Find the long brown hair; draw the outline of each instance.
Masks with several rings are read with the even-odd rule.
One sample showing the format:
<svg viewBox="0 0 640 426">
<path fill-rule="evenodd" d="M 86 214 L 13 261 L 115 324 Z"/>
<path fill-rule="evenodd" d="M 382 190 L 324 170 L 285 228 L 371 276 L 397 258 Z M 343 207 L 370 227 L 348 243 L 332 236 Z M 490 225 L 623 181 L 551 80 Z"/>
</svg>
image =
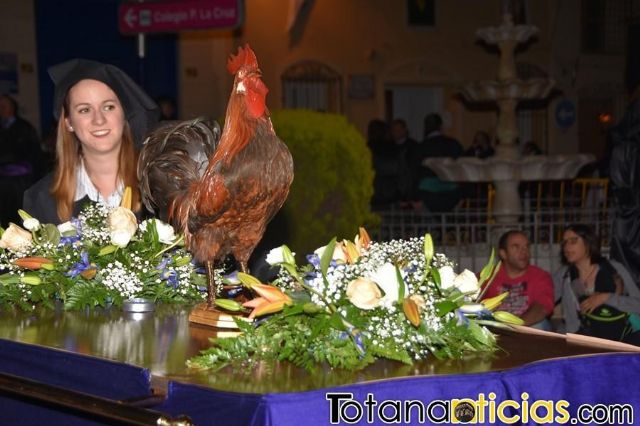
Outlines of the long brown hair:
<svg viewBox="0 0 640 426">
<path fill-rule="evenodd" d="M 64 119 L 68 117 L 68 94 L 60 115 L 57 130 L 56 157 L 56 167 L 51 192 L 55 200 L 59 219 L 63 222 L 67 221 L 72 217 L 77 179 L 76 172 L 81 160 L 81 145 L 75 134 L 68 130 Z M 133 137 L 128 122 L 125 120 L 119 156 L 118 178 L 122 181 L 125 187 L 129 186 L 132 190 L 132 209 L 135 213 L 140 210 L 141 205 L 139 188 L 136 170 L 137 165 L 138 153 L 134 145 Z"/>
</svg>

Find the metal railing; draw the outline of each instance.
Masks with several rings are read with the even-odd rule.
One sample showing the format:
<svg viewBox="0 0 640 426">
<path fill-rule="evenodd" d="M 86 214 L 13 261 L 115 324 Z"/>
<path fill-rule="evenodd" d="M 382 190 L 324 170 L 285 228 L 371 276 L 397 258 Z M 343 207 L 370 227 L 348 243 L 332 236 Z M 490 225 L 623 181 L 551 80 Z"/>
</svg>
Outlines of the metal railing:
<svg viewBox="0 0 640 426">
<path fill-rule="evenodd" d="M 381 218 L 380 226 L 372 232 L 372 237 L 377 240 L 403 239 L 422 236 L 427 233 L 431 234 L 437 251 L 441 252 L 457 262 L 460 267 L 478 271 L 486 263 L 492 247 L 496 247 L 499 238 L 506 230 L 517 229 L 522 230 L 528 235 L 531 242 L 532 263 L 548 270 L 555 270 L 560 264 L 560 243 L 564 229 L 571 223 L 585 223 L 591 225 L 601 240 L 601 248 L 604 255 L 608 253 L 613 220 L 615 212 L 611 207 L 588 208 L 569 207 L 565 208 L 542 209 L 535 211 L 525 209 L 518 222 L 510 223 L 499 223 L 483 209 L 458 209 L 452 213 L 436 214 L 420 211 L 393 209 L 378 212 Z"/>
</svg>

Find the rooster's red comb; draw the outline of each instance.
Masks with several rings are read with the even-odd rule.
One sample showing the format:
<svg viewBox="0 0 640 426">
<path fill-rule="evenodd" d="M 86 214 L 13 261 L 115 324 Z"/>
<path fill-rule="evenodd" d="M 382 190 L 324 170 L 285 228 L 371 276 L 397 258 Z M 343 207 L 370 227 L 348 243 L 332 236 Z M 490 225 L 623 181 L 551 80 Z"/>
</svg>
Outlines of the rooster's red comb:
<svg viewBox="0 0 640 426">
<path fill-rule="evenodd" d="M 258 66 L 257 59 L 253 51 L 247 42 L 244 48 L 239 46 L 237 56 L 232 54 L 228 60 L 227 64 L 227 68 L 230 74 L 235 74 L 241 67 L 246 66 L 257 68 Z"/>
</svg>

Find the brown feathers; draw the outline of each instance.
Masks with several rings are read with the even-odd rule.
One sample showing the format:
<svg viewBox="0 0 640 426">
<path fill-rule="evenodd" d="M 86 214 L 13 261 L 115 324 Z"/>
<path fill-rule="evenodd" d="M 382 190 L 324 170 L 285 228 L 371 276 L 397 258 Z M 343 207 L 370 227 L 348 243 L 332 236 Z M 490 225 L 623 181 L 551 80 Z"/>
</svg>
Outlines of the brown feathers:
<svg viewBox="0 0 640 426">
<path fill-rule="evenodd" d="M 166 130 L 153 132 L 143 150 L 144 164 L 139 165 L 145 200 L 160 210 L 160 217 L 168 217 L 173 225 L 185 234 L 189 249 L 198 261 L 216 262 L 231 254 L 244 267 L 255 247 L 263 236 L 267 225 L 286 200 L 293 177 L 293 164 L 291 155 L 286 146 L 274 132 L 265 102 L 268 89 L 261 80 L 257 60 L 251 48 L 247 45 L 230 58 L 227 65 L 229 71 L 235 74 L 234 86 L 227 107 L 224 129 L 213 151 L 209 151 L 207 158 L 197 162 L 188 152 L 205 152 L 208 145 L 202 142 L 202 132 L 190 132 L 188 138 L 181 142 L 175 140 L 177 135 Z"/>
</svg>

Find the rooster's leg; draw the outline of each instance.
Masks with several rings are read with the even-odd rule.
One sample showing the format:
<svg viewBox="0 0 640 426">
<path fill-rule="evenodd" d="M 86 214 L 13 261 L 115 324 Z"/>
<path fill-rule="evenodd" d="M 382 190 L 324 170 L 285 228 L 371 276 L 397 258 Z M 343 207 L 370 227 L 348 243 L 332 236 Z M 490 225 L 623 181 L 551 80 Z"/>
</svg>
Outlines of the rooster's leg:
<svg viewBox="0 0 640 426">
<path fill-rule="evenodd" d="M 245 261 L 239 261 L 240 267 L 241 272 L 248 274 L 247 262 Z"/>
<path fill-rule="evenodd" d="M 208 282 L 207 291 L 207 309 L 213 309 L 215 305 L 216 289 L 217 288 L 215 280 L 214 269 L 214 263 L 211 261 L 206 261 L 205 264 L 207 276 L 207 284 Z"/>
</svg>

